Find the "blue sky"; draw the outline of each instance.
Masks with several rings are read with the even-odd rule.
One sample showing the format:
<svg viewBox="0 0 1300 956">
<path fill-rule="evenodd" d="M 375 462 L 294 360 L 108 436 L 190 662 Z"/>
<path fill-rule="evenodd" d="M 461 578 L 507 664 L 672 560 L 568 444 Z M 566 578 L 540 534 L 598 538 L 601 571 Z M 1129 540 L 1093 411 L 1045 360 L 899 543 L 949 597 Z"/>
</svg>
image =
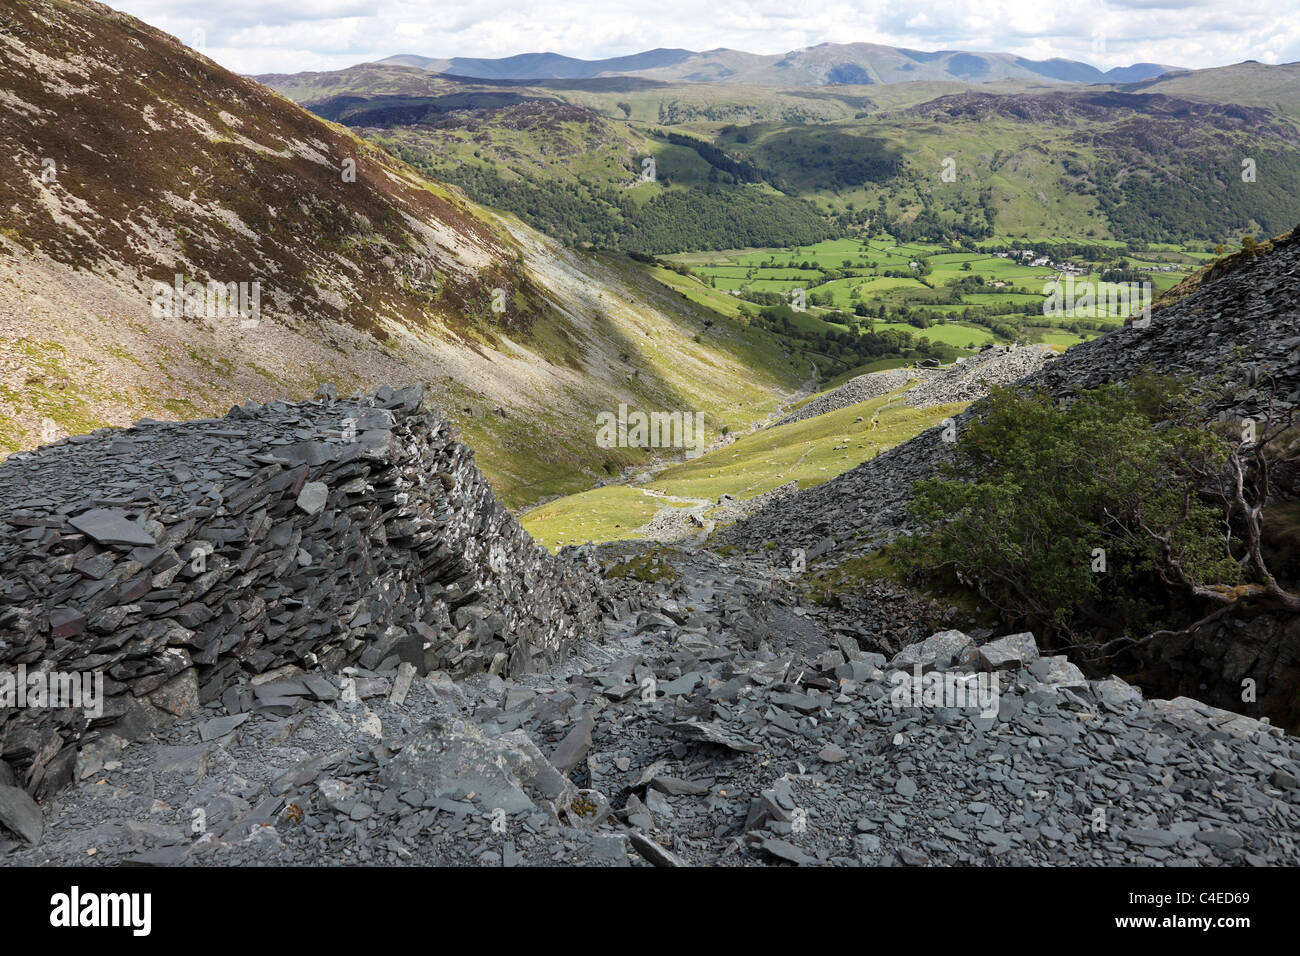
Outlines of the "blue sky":
<svg viewBox="0 0 1300 956">
<path fill-rule="evenodd" d="M 702 50 L 724 47 L 771 55 L 824 42 L 874 42 L 926 50 L 949 49 L 1008 52 L 1039 59 L 1056 56 L 1085 61 L 1104 68 L 1144 61 L 1196 69 L 1254 59 L 1271 64 L 1300 60 L 1300 0 L 1280 0 L 1251 4 L 1233 0 L 981 0 L 710 0 L 547 0 L 434 3 L 423 0 L 108 0 L 109 4 L 193 44 L 201 37 L 207 56 L 242 74 L 336 69 L 402 52 L 439 57 L 494 57 L 547 50 L 590 60 L 665 46 Z"/>
</svg>

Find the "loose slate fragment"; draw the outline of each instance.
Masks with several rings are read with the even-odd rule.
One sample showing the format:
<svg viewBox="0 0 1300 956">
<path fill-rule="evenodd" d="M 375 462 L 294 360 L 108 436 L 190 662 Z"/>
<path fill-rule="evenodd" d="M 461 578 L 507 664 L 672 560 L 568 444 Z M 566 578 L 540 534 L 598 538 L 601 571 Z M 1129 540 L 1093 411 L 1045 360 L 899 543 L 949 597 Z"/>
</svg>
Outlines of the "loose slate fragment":
<svg viewBox="0 0 1300 956">
<path fill-rule="evenodd" d="M 592 744 L 592 732 L 596 722 L 591 714 L 585 714 L 560 743 L 551 759 L 551 763 L 563 774 L 568 774 L 584 759 Z"/>
<path fill-rule="evenodd" d="M 973 642 L 965 633 L 955 630 L 950 630 L 937 633 L 917 644 L 907 646 L 889 662 L 889 668 L 909 670 L 920 664 L 924 673 L 934 669 L 944 669 L 950 666 L 972 646 Z"/>
<path fill-rule="evenodd" d="M 756 753 L 760 749 L 758 745 L 734 736 L 712 722 L 691 723 L 687 722 L 675 722 L 668 725 L 670 729 L 676 730 L 686 737 L 695 740 L 718 745 L 743 753 Z"/>
<path fill-rule="evenodd" d="M 638 830 L 633 830 L 629 835 L 629 841 L 643 859 L 657 867 L 673 868 L 688 866 L 681 858 Z"/>
<path fill-rule="evenodd" d="M 85 615 L 75 609 L 69 608 L 57 608 L 50 612 L 49 620 L 52 636 L 56 638 L 67 638 L 83 633 L 86 628 L 87 621 Z"/>
<path fill-rule="evenodd" d="M 403 705 L 410 690 L 417 670 L 412 664 L 405 662 L 399 666 L 389 698 L 390 703 L 397 707 Z"/>
<path fill-rule="evenodd" d="M 848 758 L 848 753 L 839 747 L 833 744 L 829 744 L 820 751 L 818 755 L 822 760 L 828 763 L 840 763 Z"/>
<path fill-rule="evenodd" d="M 694 781 L 683 780 L 671 777 L 655 775 L 650 782 L 650 787 L 669 795 L 703 795 L 708 793 L 709 789 L 707 785 Z"/>
<path fill-rule="evenodd" d="M 124 860 L 122 865 L 133 867 L 173 867 L 181 865 L 189 856 L 193 848 L 191 844 L 182 843 L 174 845 L 162 847 L 134 855 Z"/>
<path fill-rule="evenodd" d="M 247 713 L 242 713 L 231 716 L 216 718 L 203 723 L 199 728 L 200 739 L 205 742 L 218 739 L 229 734 L 249 719 L 251 715 Z"/>
<path fill-rule="evenodd" d="M 1025 632 L 1004 637 L 979 647 L 979 658 L 981 666 L 987 671 L 1012 670 L 1026 665 L 1038 658 L 1039 652 L 1033 633 Z"/>
<path fill-rule="evenodd" d="M 328 500 L 329 491 L 327 486 L 321 482 L 308 482 L 303 487 L 296 500 L 297 507 L 310 516 L 320 513 L 324 508 Z"/>
<path fill-rule="evenodd" d="M 800 865 L 806 865 L 816 863 L 816 859 L 810 856 L 790 842 L 774 837 L 764 837 L 760 844 L 761 849 L 781 859 Z"/>
<path fill-rule="evenodd" d="M 307 674 L 302 679 L 303 683 L 312 697 L 319 701 L 332 701 L 339 698 L 339 690 L 328 678 L 319 674 Z"/>
<path fill-rule="evenodd" d="M 113 546 L 148 547 L 152 548 L 157 546 L 157 541 L 140 525 L 128 519 L 125 513 L 119 510 L 102 508 L 85 512 L 70 519 L 70 523 L 79 531 L 101 544 Z"/>
</svg>

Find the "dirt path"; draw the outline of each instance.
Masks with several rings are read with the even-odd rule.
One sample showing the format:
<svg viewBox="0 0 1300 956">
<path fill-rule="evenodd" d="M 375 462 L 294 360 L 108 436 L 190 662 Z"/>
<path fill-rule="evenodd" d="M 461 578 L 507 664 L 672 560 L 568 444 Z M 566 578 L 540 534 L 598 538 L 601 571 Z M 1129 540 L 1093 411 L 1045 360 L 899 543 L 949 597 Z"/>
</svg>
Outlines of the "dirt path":
<svg viewBox="0 0 1300 956">
<path fill-rule="evenodd" d="M 618 477 L 600 479 L 592 485 L 592 489 L 616 485 L 620 485 L 636 488 L 653 497 L 710 504 L 706 499 L 674 499 L 670 496 L 641 487 L 667 468 L 681 463 L 680 458 L 657 458 L 645 464 L 627 467 Z M 733 442 L 737 437 L 750 434 L 763 428 L 780 419 L 790 407 L 812 394 L 817 387 L 818 377 L 815 364 L 809 362 L 810 375 L 793 393 L 777 405 L 775 409 L 763 420 L 751 423 L 746 430 L 739 432 L 734 431 L 715 440 L 703 450 L 705 454 Z M 517 517 L 522 518 L 533 510 L 553 502 L 554 498 L 538 502 L 518 512 Z M 657 512 L 644 527 L 648 527 L 659 516 Z"/>
<path fill-rule="evenodd" d="M 634 487 L 647 496 L 671 503 L 663 506 L 644 524 L 634 531 L 648 540 L 688 547 L 702 544 L 717 524 L 714 520 L 704 517 L 703 512 L 716 506 L 712 499 L 694 498 L 671 495 L 641 486 L 676 461 L 654 462 L 635 470 L 632 477 L 618 483 Z M 789 398 L 782 402 L 763 420 L 752 423 L 745 432 L 733 432 L 723 440 L 714 441 L 705 452 L 731 444 L 740 435 L 751 434 L 768 426 L 785 415 L 787 409 L 813 393 L 818 383 L 816 366 L 810 362 L 810 375 Z M 686 507 L 675 506 L 681 504 L 690 505 Z"/>
</svg>

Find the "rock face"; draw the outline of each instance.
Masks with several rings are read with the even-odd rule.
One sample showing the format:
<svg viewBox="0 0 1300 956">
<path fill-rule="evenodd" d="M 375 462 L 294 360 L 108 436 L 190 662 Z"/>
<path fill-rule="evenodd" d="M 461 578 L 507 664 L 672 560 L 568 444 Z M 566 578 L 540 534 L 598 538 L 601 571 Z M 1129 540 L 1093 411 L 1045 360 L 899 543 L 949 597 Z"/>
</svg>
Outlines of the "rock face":
<svg viewBox="0 0 1300 956">
<path fill-rule="evenodd" d="M 108 738 L 133 739 L 167 713 L 187 717 L 252 675 L 404 662 L 419 671 L 522 673 L 560 660 L 577 638 L 594 635 L 600 584 L 584 565 L 543 551 L 499 503 L 451 426 L 423 403 L 418 385 L 336 404 L 327 389 L 318 402 L 237 406 L 223 419 L 176 423 L 142 422 L 133 428 L 74 438 L 0 463 L 0 674 L 43 671 L 103 673 L 103 711 L 33 707 L 0 709 L 0 757 L 22 788 L 39 797 L 70 781 L 79 746 Z M 267 684 L 249 706 L 273 712 L 296 693 Z"/>
</svg>

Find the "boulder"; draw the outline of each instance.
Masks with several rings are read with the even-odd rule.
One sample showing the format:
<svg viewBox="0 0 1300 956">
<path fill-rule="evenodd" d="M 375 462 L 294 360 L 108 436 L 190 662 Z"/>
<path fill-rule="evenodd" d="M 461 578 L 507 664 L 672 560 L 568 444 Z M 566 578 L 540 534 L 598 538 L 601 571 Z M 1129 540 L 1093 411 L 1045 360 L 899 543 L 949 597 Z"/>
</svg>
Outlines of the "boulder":
<svg viewBox="0 0 1300 956">
<path fill-rule="evenodd" d="M 1030 631 L 1006 636 L 990 642 L 979 647 L 979 661 L 981 668 L 987 671 L 1014 670 L 1025 666 L 1039 657 L 1039 650 L 1033 634 Z"/>
</svg>

